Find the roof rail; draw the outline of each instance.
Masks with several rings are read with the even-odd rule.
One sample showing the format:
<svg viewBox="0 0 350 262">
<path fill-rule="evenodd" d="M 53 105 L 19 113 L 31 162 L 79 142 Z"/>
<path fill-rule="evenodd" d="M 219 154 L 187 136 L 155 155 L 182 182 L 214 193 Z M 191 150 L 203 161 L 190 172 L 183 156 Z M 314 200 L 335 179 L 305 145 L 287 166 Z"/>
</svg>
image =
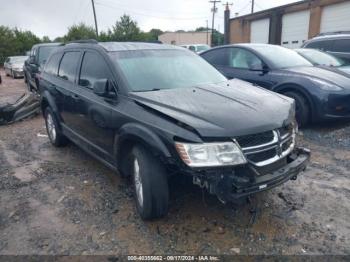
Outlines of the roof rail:
<svg viewBox="0 0 350 262">
<path fill-rule="evenodd" d="M 345 34 L 350 34 L 350 31 L 336 31 L 334 32 L 327 32 L 318 34 L 317 36 L 325 36 L 330 35 Z"/>
<path fill-rule="evenodd" d="M 98 44 L 98 41 L 94 39 L 87 39 L 83 40 L 76 40 L 68 42 L 66 43 L 69 44 L 79 43 L 83 44 L 85 43 L 86 44 Z"/>
</svg>

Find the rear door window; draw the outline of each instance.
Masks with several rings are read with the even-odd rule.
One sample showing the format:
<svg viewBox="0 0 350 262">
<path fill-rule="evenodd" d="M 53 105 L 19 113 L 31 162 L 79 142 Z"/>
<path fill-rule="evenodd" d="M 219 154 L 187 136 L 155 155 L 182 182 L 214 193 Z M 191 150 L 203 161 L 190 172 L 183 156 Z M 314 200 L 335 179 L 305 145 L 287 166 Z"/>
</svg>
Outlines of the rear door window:
<svg viewBox="0 0 350 262">
<path fill-rule="evenodd" d="M 312 42 L 308 44 L 307 44 L 306 48 L 319 49 L 317 50 L 330 51 L 332 49 L 333 43 L 335 41 L 331 40 L 326 40 L 324 41 L 318 41 Z"/>
<path fill-rule="evenodd" d="M 227 48 L 222 48 L 211 51 L 209 51 L 201 56 L 211 64 L 217 66 L 228 66 L 230 65 L 229 60 L 229 49 Z"/>
<path fill-rule="evenodd" d="M 80 56 L 80 52 L 66 52 L 63 57 L 60 64 L 59 69 L 59 77 L 68 81 L 73 82 L 75 81 L 75 78 L 78 64 Z"/>
<path fill-rule="evenodd" d="M 330 50 L 334 52 L 339 52 L 350 53 L 350 39 L 341 39 L 336 41 L 335 40 L 333 48 Z"/>
<path fill-rule="evenodd" d="M 99 54 L 95 52 L 93 52 L 87 51 L 89 52 L 85 52 L 82 63 L 81 68 L 79 80 L 79 85 L 84 87 L 91 88 L 92 88 L 94 84 L 97 80 L 104 79 L 109 79 L 111 78 L 111 74 L 108 66 L 106 62 L 103 57 Z"/>
<path fill-rule="evenodd" d="M 62 55 L 63 54 L 60 53 L 52 55 L 45 67 L 45 69 L 44 71 L 49 74 L 51 74 L 57 76 L 58 72 L 59 63 L 62 56 Z"/>
</svg>

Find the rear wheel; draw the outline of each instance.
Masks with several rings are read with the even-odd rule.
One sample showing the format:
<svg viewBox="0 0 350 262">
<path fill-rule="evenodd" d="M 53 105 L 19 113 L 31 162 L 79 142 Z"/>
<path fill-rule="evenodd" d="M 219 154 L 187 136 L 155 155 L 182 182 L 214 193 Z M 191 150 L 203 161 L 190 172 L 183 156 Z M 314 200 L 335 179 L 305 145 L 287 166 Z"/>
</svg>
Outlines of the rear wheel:
<svg viewBox="0 0 350 262">
<path fill-rule="evenodd" d="M 62 134 L 58 127 L 58 122 L 53 112 L 50 107 L 47 107 L 45 110 L 45 121 L 47 132 L 47 133 L 52 144 L 57 147 L 61 147 L 66 145 L 68 141 L 66 137 Z"/>
<path fill-rule="evenodd" d="M 310 107 L 308 102 L 304 96 L 298 93 L 292 91 L 286 92 L 283 94 L 295 100 L 296 110 L 296 119 L 300 127 L 304 126 L 308 124 L 310 119 L 309 120 L 310 112 Z"/>
<path fill-rule="evenodd" d="M 166 175 L 166 170 L 163 164 L 148 151 L 143 147 L 138 145 L 133 148 L 131 154 L 129 171 L 130 169 L 133 184 L 137 210 L 143 220 L 148 220 L 162 217 L 167 214 L 168 209 L 169 195 L 168 183 Z"/>
</svg>

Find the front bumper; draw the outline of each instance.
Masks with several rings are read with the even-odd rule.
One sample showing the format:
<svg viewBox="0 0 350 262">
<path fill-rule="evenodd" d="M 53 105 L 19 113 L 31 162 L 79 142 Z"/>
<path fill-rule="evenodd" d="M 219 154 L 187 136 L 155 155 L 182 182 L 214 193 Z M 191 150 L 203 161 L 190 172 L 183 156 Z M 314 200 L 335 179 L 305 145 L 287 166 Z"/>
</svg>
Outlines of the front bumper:
<svg viewBox="0 0 350 262">
<path fill-rule="evenodd" d="M 21 77 L 24 77 L 24 74 L 23 70 L 12 70 L 13 74 L 13 75 L 15 78 L 19 77 L 17 78 Z"/>
<path fill-rule="evenodd" d="M 285 161 L 283 165 L 276 169 L 263 174 L 259 171 L 251 164 L 245 165 L 230 171 L 228 170 L 221 172 L 207 172 L 207 174 L 201 173 L 201 175 L 194 175 L 193 182 L 199 186 L 207 188 L 211 194 L 215 194 L 222 202 L 235 201 L 239 199 L 262 191 L 267 190 L 282 184 L 292 179 L 296 179 L 297 175 L 305 170 L 310 157 L 310 150 L 303 148 L 297 148 L 283 160 Z"/>
<path fill-rule="evenodd" d="M 329 120 L 346 119 L 350 119 L 350 91 L 343 91 L 345 92 L 331 93 L 329 94 L 324 97 L 320 100 L 320 108 L 316 108 L 317 111 L 319 115 L 319 119 L 322 120 Z"/>
</svg>

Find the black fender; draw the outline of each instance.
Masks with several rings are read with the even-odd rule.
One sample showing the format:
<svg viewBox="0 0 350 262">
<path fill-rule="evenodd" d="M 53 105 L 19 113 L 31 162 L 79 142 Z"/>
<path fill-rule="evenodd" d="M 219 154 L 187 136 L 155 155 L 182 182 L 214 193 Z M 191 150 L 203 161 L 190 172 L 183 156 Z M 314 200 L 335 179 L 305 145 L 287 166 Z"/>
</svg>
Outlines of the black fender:
<svg viewBox="0 0 350 262">
<path fill-rule="evenodd" d="M 50 107 L 58 120 L 60 120 L 59 123 L 62 119 L 60 117 L 59 111 L 54 99 L 50 93 L 46 90 L 41 93 L 41 97 L 40 104 L 43 116 L 44 116 L 45 112 L 44 108 L 45 109 L 48 105 Z"/>
<path fill-rule="evenodd" d="M 124 148 L 129 146 L 135 143 L 138 143 L 143 145 L 149 150 L 156 156 L 162 159 L 170 158 L 171 154 L 167 147 L 158 135 L 154 132 L 148 128 L 140 124 L 136 123 L 128 123 L 123 126 L 119 129 L 118 133 L 115 138 L 114 145 L 114 153 L 116 157 L 118 165 L 125 155 L 129 153 L 130 148 Z"/>
<path fill-rule="evenodd" d="M 282 84 L 272 88 L 272 91 L 282 94 L 285 92 L 289 91 L 293 91 L 302 95 L 306 98 L 310 106 L 311 114 L 314 115 L 315 110 L 315 106 L 312 98 L 308 91 L 302 86 L 298 84 L 294 83 L 284 83 Z"/>
</svg>

